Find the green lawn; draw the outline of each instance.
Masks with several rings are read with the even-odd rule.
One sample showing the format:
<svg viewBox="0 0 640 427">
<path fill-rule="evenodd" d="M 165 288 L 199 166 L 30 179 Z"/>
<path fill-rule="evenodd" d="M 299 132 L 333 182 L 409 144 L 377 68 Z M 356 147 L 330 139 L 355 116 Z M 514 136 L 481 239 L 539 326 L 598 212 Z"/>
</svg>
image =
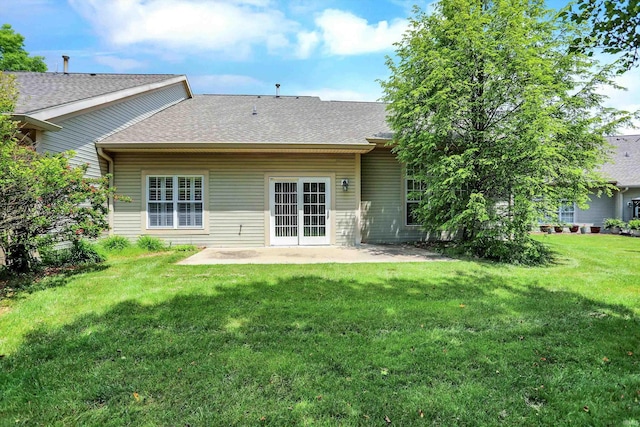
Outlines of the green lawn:
<svg viewBox="0 0 640 427">
<path fill-rule="evenodd" d="M 640 239 L 603 235 L 539 235 L 558 252 L 558 264 L 545 268 L 525 268 L 467 261 L 396 264 L 253 266 L 174 266 L 186 253 L 149 254 L 131 251 L 128 256 L 110 256 L 106 268 L 55 280 L 54 286 L 0 302 L 0 425 L 194 425 L 386 425 L 389 419 L 393 425 L 640 425 Z"/>
</svg>

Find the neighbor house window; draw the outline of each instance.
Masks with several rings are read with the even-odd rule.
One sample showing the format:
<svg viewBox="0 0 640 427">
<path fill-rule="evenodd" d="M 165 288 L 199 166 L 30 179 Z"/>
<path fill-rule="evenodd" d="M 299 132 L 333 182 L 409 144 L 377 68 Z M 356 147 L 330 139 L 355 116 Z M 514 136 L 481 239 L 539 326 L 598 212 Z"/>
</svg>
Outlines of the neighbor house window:
<svg viewBox="0 0 640 427">
<path fill-rule="evenodd" d="M 148 228 L 166 228 L 170 229 L 183 228 L 193 228 L 197 229 L 203 227 L 203 176 L 147 176 L 147 204 Z"/>
<path fill-rule="evenodd" d="M 564 203 L 560 205 L 558 213 L 558 218 L 560 223 L 565 223 L 570 224 L 574 223 L 575 211 L 575 207 L 573 203 Z"/>
<path fill-rule="evenodd" d="M 420 225 L 416 217 L 415 212 L 419 206 L 423 196 L 425 187 L 424 183 L 414 179 L 413 174 L 410 170 L 407 170 L 405 182 L 405 194 L 406 226 L 415 226 Z"/>
</svg>

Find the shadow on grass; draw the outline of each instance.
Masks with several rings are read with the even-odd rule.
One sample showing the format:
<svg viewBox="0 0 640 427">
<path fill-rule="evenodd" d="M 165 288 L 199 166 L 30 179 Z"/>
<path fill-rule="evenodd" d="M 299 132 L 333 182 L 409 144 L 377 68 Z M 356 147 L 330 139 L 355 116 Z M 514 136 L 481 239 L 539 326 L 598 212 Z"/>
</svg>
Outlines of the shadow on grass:
<svg viewBox="0 0 640 427">
<path fill-rule="evenodd" d="M 602 304 L 568 292 L 551 292 L 535 286 L 516 286 L 490 276 L 460 274 L 448 280 L 426 277 L 418 282 L 395 278 L 378 283 L 328 279 L 313 275 L 292 277 L 273 283 L 254 282 L 219 286 L 217 295 L 180 295 L 155 306 L 123 301 L 105 314 L 90 314 L 56 331 L 40 330 L 29 335 L 17 352 L 0 360 L 1 413 L 8 419 L 29 424 L 138 425 L 292 425 L 296 424 L 345 425 L 385 425 L 385 416 L 398 425 L 428 424 L 447 425 L 593 424 L 620 424 L 640 417 L 640 396 L 638 319 L 625 307 Z"/>
<path fill-rule="evenodd" d="M 58 268 L 44 267 L 34 273 L 15 275 L 5 272 L 4 276 L 0 282 L 0 299 L 11 299 L 18 298 L 25 293 L 30 293 L 50 288 L 54 288 L 64 286 L 75 276 L 86 273 L 103 271 L 109 268 L 109 265 L 105 263 L 99 264 L 89 264 L 72 267 L 62 267 Z"/>
</svg>

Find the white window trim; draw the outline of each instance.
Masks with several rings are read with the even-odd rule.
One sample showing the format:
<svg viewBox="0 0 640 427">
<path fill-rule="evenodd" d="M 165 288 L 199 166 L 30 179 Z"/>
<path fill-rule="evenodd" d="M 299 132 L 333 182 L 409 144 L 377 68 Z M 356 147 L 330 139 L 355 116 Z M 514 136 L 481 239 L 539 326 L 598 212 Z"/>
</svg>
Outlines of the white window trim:
<svg viewBox="0 0 640 427">
<path fill-rule="evenodd" d="M 576 215 L 576 204 L 574 203 L 561 203 L 559 207 L 558 208 L 558 222 L 562 223 L 573 224 L 575 223 Z M 563 207 L 568 206 L 572 208 L 570 211 L 564 212 L 565 214 L 571 212 L 572 214 L 572 221 L 562 221 Z"/>
<path fill-rule="evenodd" d="M 140 232 L 143 234 L 158 235 L 209 235 L 209 170 L 189 170 L 182 168 L 174 169 L 141 170 L 141 187 Z M 174 186 L 178 177 L 200 177 L 202 180 L 202 227 L 177 227 L 177 218 L 175 218 L 175 214 L 177 210 L 177 199 L 178 189 L 176 185 L 174 191 L 174 227 L 149 227 L 148 202 L 149 204 L 149 177 L 170 177 L 174 178 Z"/>
</svg>

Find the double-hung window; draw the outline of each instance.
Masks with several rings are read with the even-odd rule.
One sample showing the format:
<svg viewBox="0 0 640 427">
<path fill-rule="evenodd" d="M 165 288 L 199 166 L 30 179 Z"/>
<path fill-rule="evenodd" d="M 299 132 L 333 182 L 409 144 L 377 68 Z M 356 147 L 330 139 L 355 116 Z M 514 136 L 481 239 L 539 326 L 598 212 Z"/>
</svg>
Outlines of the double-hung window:
<svg viewBox="0 0 640 427">
<path fill-rule="evenodd" d="M 414 179 L 412 171 L 408 170 L 406 171 L 405 186 L 405 200 L 406 222 L 406 226 L 415 226 L 420 225 L 414 213 L 419 206 L 423 196 L 425 187 L 424 183 Z"/>
<path fill-rule="evenodd" d="M 567 203 L 565 202 L 560 205 L 558 213 L 558 218 L 560 223 L 570 224 L 574 223 L 575 211 L 575 205 L 572 203 Z"/>
<path fill-rule="evenodd" d="M 188 228 L 195 229 L 203 228 L 203 214 L 204 210 L 203 193 L 203 176 L 147 176 L 147 228 L 168 229 Z"/>
</svg>

